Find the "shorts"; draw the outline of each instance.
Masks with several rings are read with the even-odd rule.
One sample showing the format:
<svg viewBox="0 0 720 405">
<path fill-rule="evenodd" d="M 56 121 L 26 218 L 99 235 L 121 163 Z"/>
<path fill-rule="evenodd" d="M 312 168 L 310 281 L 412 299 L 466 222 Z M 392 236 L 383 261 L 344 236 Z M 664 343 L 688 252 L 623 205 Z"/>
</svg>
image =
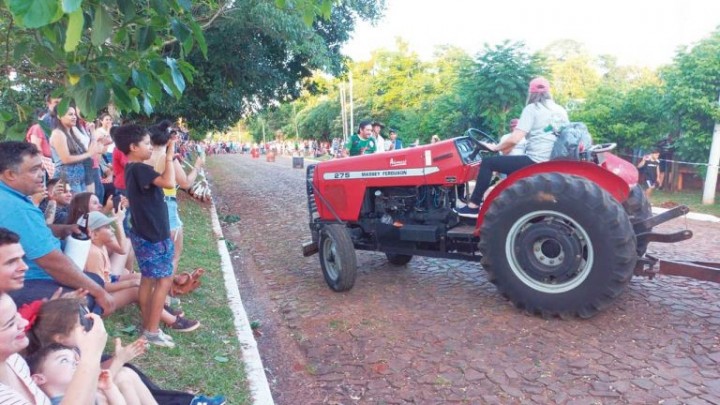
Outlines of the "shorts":
<svg viewBox="0 0 720 405">
<path fill-rule="evenodd" d="M 655 181 L 650 180 L 646 180 L 645 183 L 645 188 L 648 189 L 653 189 L 657 187 L 657 182 Z"/>
<path fill-rule="evenodd" d="M 178 207 L 177 201 L 175 197 L 165 197 L 165 200 L 167 207 L 169 219 L 170 231 L 175 231 L 179 229 L 183 226 L 183 222 L 181 220 L 179 216 Z"/>
<path fill-rule="evenodd" d="M 173 267 L 174 245 L 171 237 L 156 243 L 144 239 L 131 230 L 128 233 L 135 253 L 142 277 L 156 279 L 164 278 L 172 276 L 173 272 Z"/>
<path fill-rule="evenodd" d="M 85 170 L 83 165 L 77 162 L 76 164 L 60 165 L 56 167 L 55 178 L 59 178 L 65 181 L 71 188 L 73 194 L 75 194 L 86 191 L 86 186 L 87 184 L 85 176 Z"/>
</svg>

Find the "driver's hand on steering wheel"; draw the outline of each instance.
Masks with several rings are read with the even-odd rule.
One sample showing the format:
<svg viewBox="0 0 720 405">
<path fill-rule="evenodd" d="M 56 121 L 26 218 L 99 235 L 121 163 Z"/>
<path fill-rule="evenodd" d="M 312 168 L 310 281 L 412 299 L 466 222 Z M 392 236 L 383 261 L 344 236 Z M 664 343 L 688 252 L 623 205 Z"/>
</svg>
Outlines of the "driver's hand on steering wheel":
<svg viewBox="0 0 720 405">
<path fill-rule="evenodd" d="M 493 152 L 497 152 L 498 150 L 497 145 L 495 144 L 483 142 L 479 142 L 483 147 Z"/>
</svg>

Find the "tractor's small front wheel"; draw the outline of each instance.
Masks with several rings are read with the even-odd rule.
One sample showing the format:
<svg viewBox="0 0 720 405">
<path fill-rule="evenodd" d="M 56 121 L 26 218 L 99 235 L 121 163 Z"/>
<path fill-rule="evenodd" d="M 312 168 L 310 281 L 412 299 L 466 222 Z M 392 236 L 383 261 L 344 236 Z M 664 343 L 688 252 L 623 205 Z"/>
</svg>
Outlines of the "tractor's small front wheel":
<svg viewBox="0 0 720 405">
<path fill-rule="evenodd" d="M 356 256 L 354 246 L 347 227 L 337 224 L 331 224 L 323 227 L 320 232 L 319 239 L 319 254 L 324 278 L 329 287 L 336 292 L 341 292 L 350 290 L 353 286 L 356 278 L 357 266 Z"/>
<path fill-rule="evenodd" d="M 577 316 L 587 319 L 607 306 L 624 290 L 631 277 L 637 259 L 635 237 L 630 221 L 623 207 L 608 193 L 597 185 L 581 177 L 551 173 L 521 179 L 504 191 L 491 204 L 482 224 L 480 248 L 483 258 L 481 263 L 498 289 L 518 307 L 531 313 L 546 316 Z"/>
<path fill-rule="evenodd" d="M 412 255 L 397 254 L 391 253 L 385 253 L 386 256 L 389 263 L 395 266 L 403 266 L 410 262 L 413 257 Z"/>
</svg>

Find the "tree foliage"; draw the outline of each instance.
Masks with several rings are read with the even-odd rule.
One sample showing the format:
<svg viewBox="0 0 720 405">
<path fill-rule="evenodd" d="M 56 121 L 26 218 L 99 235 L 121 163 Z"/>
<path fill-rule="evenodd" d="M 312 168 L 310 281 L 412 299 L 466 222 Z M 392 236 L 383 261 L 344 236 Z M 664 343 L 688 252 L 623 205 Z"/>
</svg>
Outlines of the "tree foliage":
<svg viewBox="0 0 720 405">
<path fill-rule="evenodd" d="M 501 133 L 506 130 L 509 119 L 518 116 L 525 103 L 528 83 L 534 77 L 542 74 L 547 70 L 544 66 L 544 59 L 541 55 L 529 53 L 522 42 L 511 43 L 507 41 L 495 46 L 486 45 L 484 50 L 477 58 L 474 64 L 469 66 L 461 72 L 459 93 L 464 102 L 464 113 L 470 117 L 470 121 L 480 127 L 496 133 Z"/>
<path fill-rule="evenodd" d="M 528 80 L 537 75 L 545 75 L 550 79 L 554 98 L 568 109 L 571 121 L 585 121 L 597 142 L 618 142 L 621 154 L 628 154 L 636 148 L 649 150 L 669 135 L 674 136 L 678 158 L 696 162 L 706 162 L 714 123 L 720 119 L 720 28 L 692 47 L 679 50 L 672 64 L 655 70 L 644 67 L 618 65 L 615 57 L 608 55 L 592 56 L 576 41 L 566 40 L 552 44 L 538 54 L 529 53 L 522 43 L 504 42 L 494 46 L 487 45 L 474 59 L 458 48 L 440 47 L 432 61 L 422 61 L 402 40 L 398 41 L 394 50 L 381 49 L 374 52 L 369 60 L 350 63 L 354 81 L 355 121 L 366 118 L 382 121 L 399 130 L 399 136 L 407 143 L 417 139 L 426 143 L 435 132 L 445 138 L 461 135 L 467 127 L 477 127 L 497 135 L 504 133 L 508 119 L 517 116 L 525 104 Z M 263 112 L 257 116 L 269 122 L 294 119 L 299 122 L 300 138 L 328 138 L 341 135 L 338 86 L 347 79 L 340 77 L 325 86 L 327 94 L 302 98 L 302 114 L 285 116 Z"/>
<path fill-rule="evenodd" d="M 246 0 L 237 3 L 236 8 L 227 13 L 205 32 L 209 56 L 206 60 L 198 50 L 188 55 L 187 59 L 194 67 L 194 81 L 181 99 L 165 99 L 157 109 L 158 115 L 174 117 L 181 116 L 192 125 L 198 135 L 210 130 L 222 130 L 234 124 L 245 115 L 275 102 L 297 99 L 305 88 L 312 92 L 323 92 L 317 80 L 311 80 L 314 70 L 341 75 L 346 62 L 340 51 L 340 46 L 348 39 L 357 17 L 376 19 L 384 6 L 381 0 L 355 0 L 342 2 L 333 8 L 327 19 L 318 19 L 311 25 L 306 24 L 302 10 L 277 8 L 270 0 Z M 183 50 L 176 46 L 176 54 Z"/>
<path fill-rule="evenodd" d="M 719 100 L 720 84 L 720 28 L 707 38 L 700 42 L 690 49 L 683 49 L 678 52 L 672 65 L 662 71 L 661 76 L 666 81 L 667 91 L 667 107 L 672 114 L 672 122 L 679 136 L 676 142 L 680 155 L 690 160 L 699 161 L 707 161 L 707 152 L 711 145 L 714 122 L 720 121 L 720 104 Z"/>
<path fill-rule="evenodd" d="M 29 122 L 32 108 L 42 106 L 38 101 L 44 96 L 36 92 L 52 88 L 56 96 L 63 96 L 62 111 L 73 101 L 88 119 L 112 103 L 118 111 L 150 115 L 164 99 L 179 100 L 188 87 L 193 86 L 197 72 L 193 64 L 225 56 L 224 48 L 218 46 L 223 40 L 226 45 L 235 42 L 234 38 L 213 38 L 214 54 L 208 54 L 208 44 L 203 31 L 230 15 L 230 20 L 242 20 L 242 11 L 251 8 L 256 18 L 245 26 L 252 30 L 262 26 L 263 34 L 275 40 L 270 46 L 282 47 L 283 36 L 290 30 L 295 34 L 292 45 L 286 48 L 288 53 L 308 53 L 307 48 L 317 48 L 319 41 L 304 34 L 313 23 L 322 28 L 328 24 L 317 18 L 331 19 L 335 14 L 333 7 L 336 0 L 198 0 L 5 0 L 0 2 L 1 62 L 0 134 L 15 137 L 23 133 Z M 281 86 L 288 81 L 277 80 L 266 84 L 263 77 L 249 75 L 239 79 L 258 81 L 247 86 Z M 324 34 L 331 38 L 343 38 L 341 33 L 333 31 L 331 25 Z M 267 14 L 259 17 L 253 6 L 261 3 Z M 295 17 L 290 25 L 285 18 L 281 9 Z M 275 69 L 274 62 L 259 58 L 257 64 L 269 63 Z M 218 84 L 210 79 L 202 78 L 199 83 Z M 216 102 L 235 101 L 216 96 Z M 353 4 L 364 0 L 350 0 Z M 288 61 L 290 66 L 299 61 Z M 276 28 L 285 23 L 283 30 Z M 270 28 L 257 24 L 268 24 Z"/>
</svg>

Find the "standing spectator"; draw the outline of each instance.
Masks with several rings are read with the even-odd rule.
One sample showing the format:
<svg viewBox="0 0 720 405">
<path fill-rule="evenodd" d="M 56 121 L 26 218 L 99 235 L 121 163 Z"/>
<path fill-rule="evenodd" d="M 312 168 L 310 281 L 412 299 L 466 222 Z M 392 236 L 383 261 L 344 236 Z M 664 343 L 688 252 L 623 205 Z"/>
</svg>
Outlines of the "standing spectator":
<svg viewBox="0 0 720 405">
<path fill-rule="evenodd" d="M 657 143 L 657 147 L 660 151 L 659 158 L 659 169 L 657 181 L 657 188 L 662 189 L 667 185 L 668 175 L 671 170 L 675 147 L 672 134 L 669 134 L 666 138 Z M 672 189 L 671 185 L 670 189 Z"/>
<path fill-rule="evenodd" d="M 15 303 L 22 304 L 49 297 L 61 287 L 66 291 L 81 289 L 88 290 L 91 310 L 100 310 L 94 307 L 96 302 L 108 316 L 115 309 L 112 297 L 95 281 L 89 277 L 98 276 L 84 274 L 71 259 L 61 252 L 59 239 L 68 236 L 76 226 L 64 225 L 52 225 L 48 229 L 43 214 L 27 197 L 43 189 L 43 173 L 40 153 L 34 145 L 23 142 L 8 141 L 0 143 L 0 207 L 0 226 L 19 234 L 22 247 L 26 254 L 25 258 L 29 268 L 26 275 L 25 287 L 12 293 Z"/>
<path fill-rule="evenodd" d="M 651 196 L 653 190 L 658 187 L 658 179 L 660 174 L 659 167 L 660 163 L 659 158 L 660 154 L 660 150 L 655 150 L 650 154 L 644 156 L 637 166 L 644 175 L 645 193 L 648 198 Z"/>
<path fill-rule="evenodd" d="M 397 131 L 394 129 L 390 129 L 389 133 L 389 137 L 388 148 L 385 149 L 389 151 L 402 149 L 403 145 L 402 141 L 398 138 Z"/>
<path fill-rule="evenodd" d="M 384 124 L 380 122 L 376 121 L 372 123 L 372 136 L 375 138 L 376 148 L 374 152 L 375 153 L 385 152 L 385 141 L 381 134 L 381 133 L 384 128 Z"/>
<path fill-rule="evenodd" d="M 53 178 L 55 173 L 55 166 L 52 159 L 52 154 L 51 147 L 49 143 L 49 134 L 42 127 L 41 123 L 43 118 L 46 114 L 46 111 L 42 109 L 38 109 L 36 112 L 37 122 L 29 128 L 26 134 L 26 141 L 34 144 L 41 151 L 42 155 L 43 167 L 45 169 L 48 178 Z"/>
<path fill-rule="evenodd" d="M 142 127 L 135 125 L 126 125 L 116 129 L 114 136 L 117 148 L 127 155 L 128 162 L 125 168 L 126 190 L 130 206 L 132 226 L 129 234 L 142 276 L 140 284 L 139 301 L 145 338 L 152 344 L 168 347 L 175 347 L 174 341 L 159 328 L 160 318 L 168 293 L 172 284 L 174 245 L 171 238 L 168 214 L 162 188 L 174 188 L 176 184 L 175 179 L 175 171 L 172 164 L 174 151 L 175 139 L 171 138 L 167 145 L 165 158 L 166 166 L 162 174 L 155 171 L 153 167 L 144 163 L 152 156 L 152 144 L 148 132 Z"/>
<path fill-rule="evenodd" d="M 175 171 L 175 176 L 177 187 L 163 188 L 163 192 L 168 213 L 170 229 L 170 234 L 175 246 L 175 253 L 173 259 L 173 273 L 177 273 L 177 271 L 184 244 L 183 224 L 179 216 L 177 200 L 177 188 L 190 189 L 204 163 L 203 155 L 199 154 L 194 166 L 190 172 L 186 174 L 179 160 L 173 156 L 172 167 Z M 152 157 L 146 163 L 154 167 L 157 172 L 162 173 L 165 169 L 165 150 L 166 146 L 175 132 L 169 131 L 170 121 L 164 121 L 154 126 L 149 128 L 151 135 L 151 140 L 154 146 Z"/>
<path fill-rule="evenodd" d="M 377 145 L 375 139 L 372 135 L 372 125 L 370 121 L 361 121 L 359 125 L 357 134 L 353 134 L 345 146 L 345 152 L 346 156 L 355 156 L 363 154 L 370 154 L 375 153 Z"/>
<path fill-rule="evenodd" d="M 61 177 L 70 185 L 73 192 L 82 192 L 86 190 L 87 186 L 85 168 L 85 162 L 89 162 L 93 156 L 102 152 L 102 145 L 92 142 L 88 143 L 89 148 L 85 148 L 74 130 L 77 120 L 77 116 L 73 107 L 69 107 L 66 113 L 61 117 L 57 117 L 57 106 L 54 112 L 57 118 L 50 140 L 53 157 L 56 165 L 56 177 Z"/>
</svg>

